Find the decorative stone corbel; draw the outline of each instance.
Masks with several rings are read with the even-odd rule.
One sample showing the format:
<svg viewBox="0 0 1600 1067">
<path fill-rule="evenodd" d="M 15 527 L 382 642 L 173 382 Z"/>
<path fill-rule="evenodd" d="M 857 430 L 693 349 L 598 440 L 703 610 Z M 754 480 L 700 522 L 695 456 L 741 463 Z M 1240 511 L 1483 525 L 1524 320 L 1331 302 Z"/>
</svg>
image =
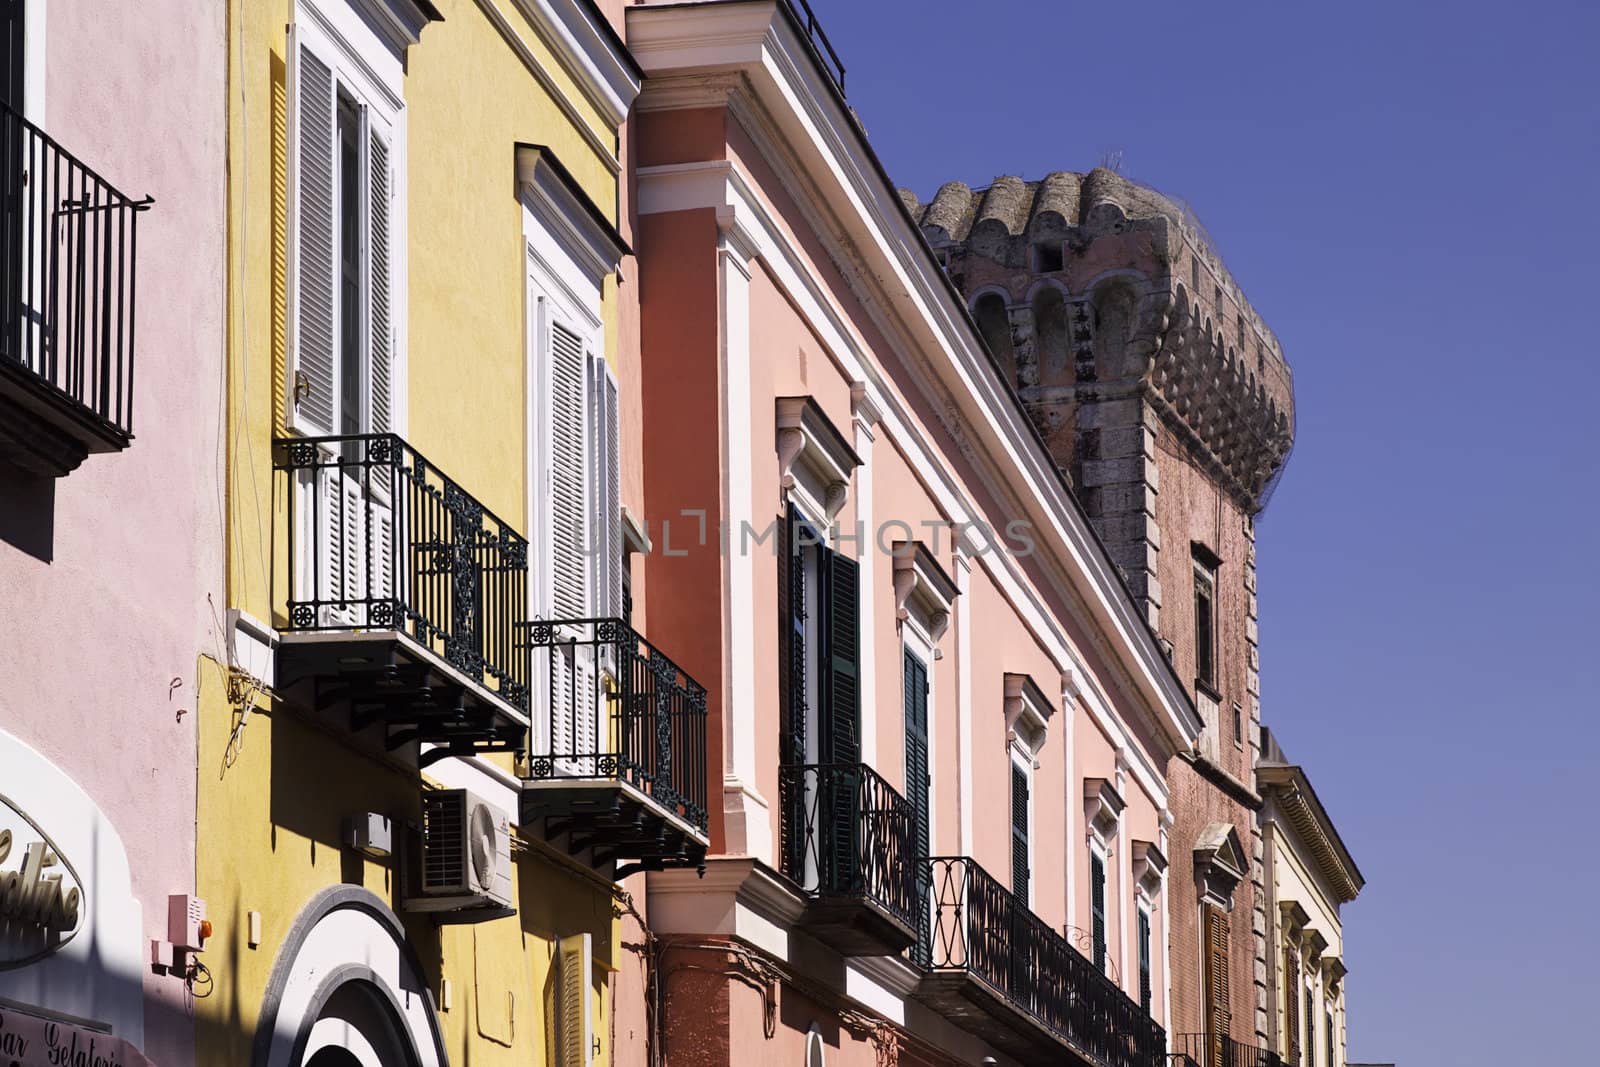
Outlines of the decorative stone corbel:
<svg viewBox="0 0 1600 1067">
<path fill-rule="evenodd" d="M 1159 896 L 1169 862 L 1156 843 L 1136 839 L 1132 843 L 1132 872 L 1135 883 L 1148 900 L 1154 900 Z"/>
<path fill-rule="evenodd" d="M 1108 847 L 1115 834 L 1121 816 L 1125 808 L 1125 802 L 1110 781 L 1100 778 L 1087 778 L 1084 782 L 1084 792 L 1086 823 L 1091 839 L 1103 847 Z"/>
<path fill-rule="evenodd" d="M 812 397 L 779 397 L 776 402 L 776 441 L 781 488 L 787 492 L 797 491 L 809 496 L 830 524 L 847 501 L 851 474 L 861 461 L 840 432 L 828 419 Z"/>
<path fill-rule="evenodd" d="M 1042 689 L 1028 675 L 1017 673 L 1005 673 L 1004 678 L 1004 708 L 1008 743 L 1016 745 L 1032 759 L 1035 769 L 1039 766 L 1037 757 L 1046 742 L 1048 722 L 1054 711 Z"/>
<path fill-rule="evenodd" d="M 899 541 L 893 544 L 893 569 L 892 578 L 897 620 L 902 622 L 913 618 L 927 633 L 931 641 L 936 645 L 947 629 L 958 587 L 922 542 Z"/>
</svg>

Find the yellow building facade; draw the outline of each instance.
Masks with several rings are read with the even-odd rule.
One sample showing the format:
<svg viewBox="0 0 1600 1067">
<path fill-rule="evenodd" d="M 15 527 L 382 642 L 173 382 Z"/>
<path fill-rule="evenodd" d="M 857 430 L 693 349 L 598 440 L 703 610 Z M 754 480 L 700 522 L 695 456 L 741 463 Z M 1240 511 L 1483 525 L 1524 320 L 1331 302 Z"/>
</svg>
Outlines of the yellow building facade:
<svg viewBox="0 0 1600 1067">
<path fill-rule="evenodd" d="M 604 13 L 585 0 L 231 0 L 228 17 L 227 188 L 227 529 L 226 658 L 204 656 L 199 734 L 197 887 L 210 923 L 196 1008 L 198 1062 L 324 1067 L 354 1064 L 614 1064 L 611 989 L 639 985 L 617 932 L 628 903 L 615 884 L 619 856 L 579 837 L 558 792 L 528 788 L 528 777 L 599 778 L 614 811 L 624 790 L 604 739 L 585 746 L 582 731 L 604 732 L 620 654 L 605 650 L 563 675 L 529 620 L 620 615 L 625 594 L 619 543 L 619 266 L 629 251 L 616 226 L 623 124 L 641 79 Z M 703 819 L 691 813 L 666 862 L 696 862 Z M 561 716 L 588 691 L 602 710 Z"/>
</svg>

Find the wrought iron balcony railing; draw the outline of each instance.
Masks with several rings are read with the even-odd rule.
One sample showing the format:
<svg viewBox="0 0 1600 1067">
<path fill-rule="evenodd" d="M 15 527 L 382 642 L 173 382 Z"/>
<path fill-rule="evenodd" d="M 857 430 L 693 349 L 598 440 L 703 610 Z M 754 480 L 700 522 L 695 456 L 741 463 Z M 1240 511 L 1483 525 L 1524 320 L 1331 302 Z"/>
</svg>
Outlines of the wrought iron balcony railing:
<svg viewBox="0 0 1600 1067">
<path fill-rule="evenodd" d="M 533 735 L 527 758 L 530 780 L 539 781 L 598 779 L 627 784 L 670 815 L 704 835 L 708 826 L 706 726 L 706 689 L 654 647 L 621 618 L 531 621 L 519 625 L 519 642 L 528 655 L 527 674 L 533 687 Z"/>
<path fill-rule="evenodd" d="M 914 937 L 917 926 L 918 901 L 911 807 L 874 769 L 862 764 L 786 765 L 779 770 L 782 871 L 815 900 L 857 901 L 881 910 Z"/>
<path fill-rule="evenodd" d="M 1164 1030 L 1142 1008 L 1007 889 L 967 857 L 932 858 L 932 942 L 922 948 L 923 963 L 933 972 L 962 971 L 979 981 L 1100 1067 L 1164 1067 L 1167 1053 Z"/>
<path fill-rule="evenodd" d="M 6 378 L 26 381 L 41 392 L 29 405 L 37 414 L 45 404 L 70 402 L 73 416 L 85 424 L 72 430 L 82 452 L 124 448 L 132 434 L 135 271 L 138 215 L 153 203 L 149 198 L 136 201 L 117 190 L 49 136 L 4 104 L 0 104 L 0 370 Z"/>
<path fill-rule="evenodd" d="M 1284 1067 L 1284 1060 L 1276 1053 L 1266 1049 L 1236 1041 L 1227 1035 L 1217 1034 L 1192 1033 L 1173 1035 L 1172 1067 Z"/>
<path fill-rule="evenodd" d="M 528 544 L 523 537 L 395 434 L 280 439 L 278 465 L 289 477 L 289 558 L 292 592 L 286 609 L 289 631 L 397 631 L 516 709 L 527 709 L 526 658 L 515 654 L 515 627 L 526 611 Z"/>
</svg>

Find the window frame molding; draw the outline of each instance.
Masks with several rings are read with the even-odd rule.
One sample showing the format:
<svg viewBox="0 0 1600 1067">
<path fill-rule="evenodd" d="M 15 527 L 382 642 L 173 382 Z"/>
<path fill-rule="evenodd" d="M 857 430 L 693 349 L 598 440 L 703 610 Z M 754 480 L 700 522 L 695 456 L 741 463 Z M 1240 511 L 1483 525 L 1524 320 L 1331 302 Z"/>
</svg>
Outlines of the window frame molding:
<svg viewBox="0 0 1600 1067">
<path fill-rule="evenodd" d="M 792 500 L 808 518 L 816 520 L 825 537 L 832 541 L 834 521 L 848 499 L 853 473 L 863 463 L 843 434 L 828 418 L 813 396 L 779 396 L 775 402 L 775 441 L 779 462 L 779 484 L 786 498 Z"/>
<path fill-rule="evenodd" d="M 375 123 L 381 123 L 388 142 L 390 159 L 389 243 L 390 345 L 388 431 L 405 438 L 408 431 L 408 310 L 407 279 L 409 274 L 407 130 L 407 111 L 404 96 L 404 47 L 374 28 L 351 4 L 358 0 L 296 0 L 285 48 L 291 70 L 298 62 L 298 50 L 303 44 L 330 61 L 336 109 L 342 92 L 361 110 L 363 185 L 370 196 L 370 135 Z M 297 322 L 299 221 L 295 193 L 298 143 L 296 85 L 289 85 L 288 227 L 290 252 L 287 266 L 286 311 L 287 341 L 283 395 L 285 428 L 291 433 L 305 433 L 295 417 L 299 343 Z M 372 408 L 371 325 L 371 212 L 369 203 L 360 234 L 364 259 L 363 294 L 369 305 L 364 311 L 361 346 L 365 354 L 363 417 L 369 431 Z M 330 401 L 334 424 L 326 432 L 337 435 L 341 398 L 336 391 Z M 335 331 L 340 320 L 336 252 L 334 305 Z M 384 5 L 388 0 L 359 0 L 362 8 Z M 334 354 L 335 390 L 339 389 L 339 353 Z"/>
</svg>

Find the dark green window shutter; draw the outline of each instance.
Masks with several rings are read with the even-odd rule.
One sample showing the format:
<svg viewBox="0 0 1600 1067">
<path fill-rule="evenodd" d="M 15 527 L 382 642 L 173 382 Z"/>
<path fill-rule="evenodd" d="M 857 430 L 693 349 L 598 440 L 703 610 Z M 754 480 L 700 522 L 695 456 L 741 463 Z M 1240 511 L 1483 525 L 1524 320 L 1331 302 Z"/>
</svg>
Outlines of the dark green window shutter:
<svg viewBox="0 0 1600 1067">
<path fill-rule="evenodd" d="M 805 571 L 802 540 L 799 536 L 800 517 L 791 504 L 779 525 L 778 544 L 778 615 L 779 629 L 780 764 L 805 764 L 806 748 L 806 712 Z"/>
<path fill-rule="evenodd" d="M 1091 863 L 1090 872 L 1093 950 L 1093 961 L 1097 969 L 1104 971 L 1106 960 L 1105 870 L 1103 859 L 1096 854 L 1091 854 Z"/>
<path fill-rule="evenodd" d="M 1304 994 L 1304 1010 L 1306 1033 L 1304 1047 L 1306 1051 L 1306 1067 L 1317 1067 L 1315 1023 L 1316 1019 L 1314 997 L 1312 991 L 1307 989 Z"/>
<path fill-rule="evenodd" d="M 823 550 L 822 569 L 824 574 L 822 631 L 823 653 L 822 735 L 819 739 L 819 754 L 823 763 L 855 764 L 860 762 L 859 621 L 859 566 L 856 561 L 836 552 Z"/>
<path fill-rule="evenodd" d="M 1013 762 L 1011 783 L 1012 889 L 1019 902 L 1026 907 L 1028 902 L 1030 867 L 1028 825 L 1029 790 L 1026 772 Z"/>
<path fill-rule="evenodd" d="M 1141 910 L 1138 915 L 1139 989 L 1141 1007 L 1148 1014 L 1152 1006 L 1151 945 L 1151 927 L 1149 914 Z"/>
<path fill-rule="evenodd" d="M 905 718 L 906 766 L 905 794 L 910 808 L 912 824 L 912 861 L 915 865 L 918 932 L 916 958 L 926 965 L 931 949 L 931 933 L 926 898 L 930 889 L 931 871 L 927 862 L 931 848 L 930 829 L 931 783 L 928 753 L 928 685 L 926 665 L 908 650 L 904 655 L 903 695 Z"/>
</svg>

